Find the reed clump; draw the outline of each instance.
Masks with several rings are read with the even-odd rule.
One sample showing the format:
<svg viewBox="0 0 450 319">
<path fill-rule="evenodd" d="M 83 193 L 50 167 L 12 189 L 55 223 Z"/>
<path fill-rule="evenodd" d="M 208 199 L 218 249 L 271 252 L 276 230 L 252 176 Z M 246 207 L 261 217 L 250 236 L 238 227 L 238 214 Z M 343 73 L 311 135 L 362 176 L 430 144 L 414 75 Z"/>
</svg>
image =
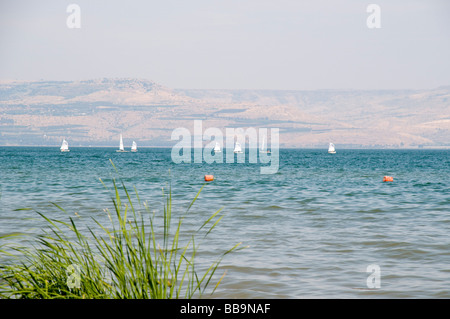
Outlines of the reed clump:
<svg viewBox="0 0 450 319">
<path fill-rule="evenodd" d="M 36 212 L 48 225 L 47 229 L 37 236 L 32 247 L 13 247 L 15 262 L 5 265 L 0 265 L 0 298 L 46 299 L 51 298 L 122 299 L 126 298 L 147 299 L 200 298 L 213 283 L 212 280 L 222 259 L 228 254 L 241 248 L 240 243 L 223 252 L 208 266 L 197 269 L 196 258 L 201 242 L 207 237 L 223 217 L 220 209 L 203 221 L 195 231 L 188 232 L 187 238 L 180 238 L 187 232 L 182 232 L 183 222 L 205 185 L 203 185 L 183 215 L 174 220 L 172 213 L 172 198 L 171 191 L 163 194 L 165 201 L 163 213 L 159 215 L 151 212 L 146 202 L 141 202 L 135 187 L 136 206 L 122 180 L 118 182 L 113 177 L 112 200 L 114 207 L 112 213 L 106 209 L 110 223 L 106 226 L 93 218 L 95 228 L 89 227 L 81 229 L 77 223 L 79 216 L 70 216 L 63 208 L 54 204 L 60 211 L 66 214 L 67 220 L 53 219 L 41 213 Z M 213 294 L 223 278 L 223 274 L 211 289 Z M 6 249 L 0 245 L 0 254 L 7 254 Z"/>
</svg>

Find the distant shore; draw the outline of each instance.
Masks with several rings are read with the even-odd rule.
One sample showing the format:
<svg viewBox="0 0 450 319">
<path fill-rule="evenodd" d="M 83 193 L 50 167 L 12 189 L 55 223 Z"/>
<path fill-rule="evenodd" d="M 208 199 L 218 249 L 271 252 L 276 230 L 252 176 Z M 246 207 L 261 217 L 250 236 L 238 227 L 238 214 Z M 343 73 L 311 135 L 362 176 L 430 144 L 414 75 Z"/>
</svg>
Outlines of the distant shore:
<svg viewBox="0 0 450 319">
<path fill-rule="evenodd" d="M 339 150 L 450 150 L 450 145 L 448 146 L 428 146 L 406 147 L 372 147 L 368 146 L 354 147 L 340 147 Z M 0 145 L 0 147 L 18 147 L 55 148 L 59 148 L 61 145 Z M 118 148 L 117 146 L 105 145 L 74 145 L 69 147 L 72 148 Z M 327 149 L 327 147 L 318 147 L 320 146 L 313 147 L 280 147 L 280 149 L 288 149 L 297 150 L 301 149 L 310 150 L 314 150 Z M 172 148 L 172 146 L 139 146 L 139 149 L 165 149 Z"/>
</svg>

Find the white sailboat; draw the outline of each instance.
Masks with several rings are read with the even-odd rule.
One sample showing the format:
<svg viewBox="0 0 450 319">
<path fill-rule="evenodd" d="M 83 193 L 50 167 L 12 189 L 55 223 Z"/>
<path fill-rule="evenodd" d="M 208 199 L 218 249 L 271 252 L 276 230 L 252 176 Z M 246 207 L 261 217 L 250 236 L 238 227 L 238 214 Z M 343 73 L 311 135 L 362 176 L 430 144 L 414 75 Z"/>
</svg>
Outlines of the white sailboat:
<svg viewBox="0 0 450 319">
<path fill-rule="evenodd" d="M 261 152 L 265 152 L 270 153 L 272 152 L 269 150 L 266 151 L 265 148 L 265 136 L 263 136 L 263 138 L 261 147 L 260 151 L 261 149 Z"/>
<path fill-rule="evenodd" d="M 116 150 L 116 152 L 126 152 L 124 149 L 123 141 L 122 136 L 122 134 L 120 134 L 120 139 L 119 150 Z"/>
<path fill-rule="evenodd" d="M 131 152 L 137 152 L 137 145 L 135 141 L 133 141 L 132 144 L 131 148 Z"/>
<path fill-rule="evenodd" d="M 241 148 L 240 143 L 236 142 L 234 150 L 234 153 L 243 153 Z"/>
<path fill-rule="evenodd" d="M 61 152 L 68 152 L 70 151 L 68 145 L 68 143 L 64 138 L 61 146 L 60 149 Z"/>
<path fill-rule="evenodd" d="M 217 141 L 214 148 L 214 152 L 217 153 L 221 152 L 220 145 Z"/>
<path fill-rule="evenodd" d="M 333 154 L 337 153 L 336 152 L 335 149 L 335 145 L 333 143 L 329 143 L 328 153 Z"/>
</svg>

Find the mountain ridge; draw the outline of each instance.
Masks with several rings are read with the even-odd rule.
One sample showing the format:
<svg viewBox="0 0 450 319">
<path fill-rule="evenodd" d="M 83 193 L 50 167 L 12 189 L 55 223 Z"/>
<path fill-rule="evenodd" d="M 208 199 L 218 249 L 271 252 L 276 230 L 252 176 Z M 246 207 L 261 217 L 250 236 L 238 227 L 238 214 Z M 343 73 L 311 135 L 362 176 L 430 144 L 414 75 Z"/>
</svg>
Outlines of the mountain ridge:
<svg viewBox="0 0 450 319">
<path fill-rule="evenodd" d="M 443 86 L 429 90 L 293 90 L 171 89 L 151 80 L 132 78 L 100 78 L 78 81 L 0 81 L 0 145 L 58 145 L 64 137 L 74 146 L 115 146 L 118 142 L 118 134 L 122 133 L 125 139 L 136 140 L 140 146 L 170 146 L 176 142 L 170 140 L 172 131 L 181 126 L 193 131 L 193 119 L 203 120 L 203 128 L 216 127 L 224 132 L 226 127 L 276 127 L 280 129 L 280 147 L 324 147 L 331 141 L 339 147 L 381 147 L 386 148 L 449 147 L 450 143 L 450 86 Z"/>
</svg>

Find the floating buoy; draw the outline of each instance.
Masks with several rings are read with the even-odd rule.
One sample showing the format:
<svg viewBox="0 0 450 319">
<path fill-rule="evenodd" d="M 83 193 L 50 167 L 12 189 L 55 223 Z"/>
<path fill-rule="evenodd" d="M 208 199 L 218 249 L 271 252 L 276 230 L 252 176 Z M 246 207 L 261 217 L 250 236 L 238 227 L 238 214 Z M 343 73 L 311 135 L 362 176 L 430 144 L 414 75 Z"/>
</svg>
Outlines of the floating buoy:
<svg viewBox="0 0 450 319">
<path fill-rule="evenodd" d="M 383 178 L 383 182 L 393 182 L 393 177 L 389 176 L 384 176 Z"/>
<path fill-rule="evenodd" d="M 205 175 L 205 181 L 213 181 L 214 180 L 214 176 L 212 175 Z"/>
</svg>

